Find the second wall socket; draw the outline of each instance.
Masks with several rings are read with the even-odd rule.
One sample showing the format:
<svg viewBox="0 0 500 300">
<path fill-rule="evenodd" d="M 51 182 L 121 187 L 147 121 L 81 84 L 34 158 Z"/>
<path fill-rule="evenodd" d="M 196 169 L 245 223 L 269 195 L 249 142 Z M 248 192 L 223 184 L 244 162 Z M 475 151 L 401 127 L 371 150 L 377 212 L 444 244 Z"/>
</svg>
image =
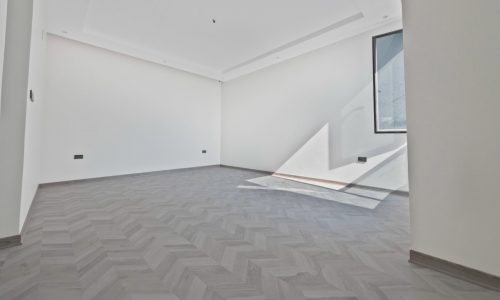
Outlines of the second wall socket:
<svg viewBox="0 0 500 300">
<path fill-rule="evenodd" d="M 358 158 L 358 163 L 366 163 L 368 159 L 369 158 L 361 156 L 359 157 Z"/>
</svg>

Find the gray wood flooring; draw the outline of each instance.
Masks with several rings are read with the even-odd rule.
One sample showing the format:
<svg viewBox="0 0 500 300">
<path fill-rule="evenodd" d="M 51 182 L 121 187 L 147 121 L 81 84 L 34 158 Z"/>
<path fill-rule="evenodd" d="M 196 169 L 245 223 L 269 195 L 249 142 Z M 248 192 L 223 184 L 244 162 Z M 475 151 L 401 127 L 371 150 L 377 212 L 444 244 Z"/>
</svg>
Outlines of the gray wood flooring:
<svg viewBox="0 0 500 300">
<path fill-rule="evenodd" d="M 247 181 L 264 175 L 254 172 L 216 167 L 197 169 L 155 173 L 41 186 L 35 201 L 22 246 L 0 251 L 0 299 L 68 300 L 75 299 L 184 299 L 188 300 L 211 299 L 257 300 L 262 299 L 364 299 L 371 300 L 386 299 L 415 300 L 468 299 L 473 300 L 500 299 L 499 294 L 427 269 L 411 265 L 407 262 L 409 249 L 408 198 L 392 195 L 386 198 L 373 210 L 317 198 L 284 190 L 238 188 L 253 184 Z"/>
</svg>

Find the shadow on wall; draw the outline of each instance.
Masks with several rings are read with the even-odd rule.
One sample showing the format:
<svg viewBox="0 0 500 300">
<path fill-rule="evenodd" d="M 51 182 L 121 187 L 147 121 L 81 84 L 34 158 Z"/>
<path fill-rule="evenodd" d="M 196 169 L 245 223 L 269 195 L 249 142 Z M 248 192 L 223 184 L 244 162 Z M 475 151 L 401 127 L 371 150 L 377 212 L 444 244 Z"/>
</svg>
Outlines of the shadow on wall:
<svg viewBox="0 0 500 300">
<path fill-rule="evenodd" d="M 368 128 L 373 130 L 373 110 L 366 104 L 367 94 L 371 93 L 372 85 L 367 85 L 364 89 L 343 107 L 338 113 L 334 113 L 335 117 L 318 131 L 284 163 L 276 171 L 276 175 L 290 175 L 332 182 L 327 187 L 338 189 L 344 189 L 348 186 L 354 184 L 384 189 L 408 191 L 407 148 L 405 134 L 376 134 L 372 131 L 367 133 Z M 357 163 L 357 156 L 367 156 L 369 160 L 365 163 Z"/>
</svg>

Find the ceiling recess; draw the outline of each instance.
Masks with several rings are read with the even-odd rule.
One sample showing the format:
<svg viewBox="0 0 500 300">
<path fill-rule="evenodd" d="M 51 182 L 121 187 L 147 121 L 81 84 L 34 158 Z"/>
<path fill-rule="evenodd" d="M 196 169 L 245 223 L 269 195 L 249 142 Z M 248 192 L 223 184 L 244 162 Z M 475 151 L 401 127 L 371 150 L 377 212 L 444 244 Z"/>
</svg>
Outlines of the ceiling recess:
<svg viewBox="0 0 500 300">
<path fill-rule="evenodd" d="M 48 6 L 48 32 L 55 35 L 61 35 L 67 38 L 215 79 L 226 81 L 276 63 L 276 55 L 282 61 L 309 52 L 384 24 L 401 23 L 401 0 L 261 0 L 245 1 L 223 0 L 172 0 L 166 1 L 148 0 L 47 0 Z M 207 26 L 207 20 L 213 24 L 218 26 Z M 382 16 L 388 16 L 385 20 Z"/>
</svg>

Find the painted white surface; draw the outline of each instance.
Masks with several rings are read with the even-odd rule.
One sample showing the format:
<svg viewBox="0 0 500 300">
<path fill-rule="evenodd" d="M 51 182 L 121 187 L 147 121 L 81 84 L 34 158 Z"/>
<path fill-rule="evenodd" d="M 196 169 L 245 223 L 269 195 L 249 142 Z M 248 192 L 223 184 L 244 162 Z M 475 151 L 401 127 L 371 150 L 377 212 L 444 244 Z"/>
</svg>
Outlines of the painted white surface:
<svg viewBox="0 0 500 300">
<path fill-rule="evenodd" d="M 405 0 L 404 5 L 407 101 L 411 212 L 412 249 L 500 277 L 500 233 L 500 195 L 498 185 L 500 177 L 500 78 L 497 73 L 500 68 L 500 17 L 500 2 L 496 0 L 469 1 L 465 0 L 421 0 L 417 1 Z"/>
<path fill-rule="evenodd" d="M 1 96 L 2 85 L 3 63 L 4 58 L 5 36 L 6 31 L 7 11 L 7 0 L 0 0 L 0 94 Z M 0 102 L 0 112 L 1 110 L 1 100 Z"/>
<path fill-rule="evenodd" d="M 382 188 L 407 190 L 407 175 L 406 152 L 396 157 L 392 154 L 406 144 L 406 134 L 374 134 L 372 75 L 372 55 L 371 36 L 400 28 L 401 23 L 379 28 L 350 39 L 228 82 L 223 84 L 222 131 L 222 164 L 349 183 L 353 182 Z M 368 164 L 356 164 L 357 156 L 369 156 Z"/>
<path fill-rule="evenodd" d="M 243 189 L 261 189 L 285 191 L 309 196 L 340 203 L 364 208 L 369 209 L 374 209 L 382 202 L 373 198 L 364 197 L 360 197 L 356 195 L 352 195 L 347 193 L 342 193 L 331 190 L 326 190 L 322 188 L 318 188 L 313 184 L 305 184 L 301 182 L 297 182 L 296 180 L 289 180 L 283 177 L 277 176 L 263 176 L 265 177 L 260 177 L 249 179 L 247 181 L 256 185 L 239 185 L 238 188 Z"/>
<path fill-rule="evenodd" d="M 151 63 L 58 37 L 48 35 L 47 95 L 44 107 L 44 137 L 42 182 L 51 182 L 199 166 L 220 164 L 220 113 L 221 109 L 220 82 Z M 73 160 L 73 154 L 85 154 L 84 160 Z M 207 150 L 208 154 L 202 154 L 203 149 Z"/>
<path fill-rule="evenodd" d="M 28 90 L 33 90 L 35 99 L 35 102 L 27 101 L 26 116 L 24 157 L 23 172 L 23 180 L 20 209 L 20 230 L 22 228 L 40 182 L 41 154 L 43 120 L 43 107 L 45 103 L 46 72 L 45 74 L 46 53 L 46 36 L 45 32 L 46 24 L 46 9 L 44 0 L 33 0 L 33 11 L 29 73 Z"/>
<path fill-rule="evenodd" d="M 28 79 L 31 32 L 32 10 L 33 4 L 32 0 L 9 1 L 7 23 L 4 67 L 1 99 L 2 103 L 2 108 L 0 115 L 0 238 L 12 236 L 19 234 L 19 223 L 24 152 L 24 141 Z"/>
<path fill-rule="evenodd" d="M 49 7 L 49 32 L 108 49 L 213 78 L 227 80 L 276 63 L 276 55 L 281 60 L 300 55 L 354 35 L 369 28 L 401 18 L 401 0 L 272 0 L 237 1 L 225 0 L 171 0 L 167 1 L 147 0 L 47 0 Z M 214 25 L 212 19 L 217 20 Z"/>
</svg>

